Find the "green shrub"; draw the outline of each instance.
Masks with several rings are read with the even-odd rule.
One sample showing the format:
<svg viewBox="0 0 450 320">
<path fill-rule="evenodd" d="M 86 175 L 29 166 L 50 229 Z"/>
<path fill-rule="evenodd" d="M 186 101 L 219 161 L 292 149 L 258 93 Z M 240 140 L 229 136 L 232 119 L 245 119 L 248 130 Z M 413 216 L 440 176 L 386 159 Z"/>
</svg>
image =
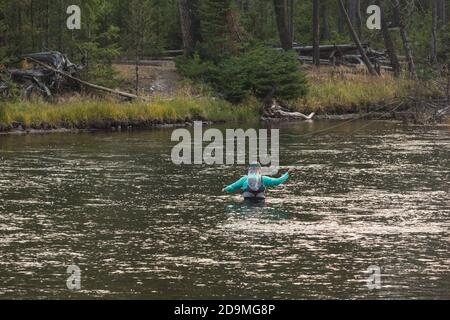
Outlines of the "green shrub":
<svg viewBox="0 0 450 320">
<path fill-rule="evenodd" d="M 251 92 L 250 82 L 248 76 L 248 71 L 244 66 L 242 57 L 234 57 L 223 60 L 215 67 L 211 69 L 209 79 L 214 89 L 218 92 L 227 100 L 233 103 L 239 103 L 249 96 Z"/>
<path fill-rule="evenodd" d="M 199 55 L 195 55 L 191 58 L 179 58 L 177 61 L 177 68 L 182 75 L 193 80 L 200 80 L 210 84 L 215 90 L 227 100 L 233 103 L 240 103 L 251 95 L 261 100 L 267 97 L 272 97 L 281 100 L 291 100 L 303 97 L 307 94 L 308 88 L 305 75 L 300 71 L 298 63 L 296 52 L 285 52 L 274 49 L 262 47 L 256 47 L 236 56 L 224 59 L 216 64 L 209 61 L 203 61 Z"/>
<path fill-rule="evenodd" d="M 250 85 L 251 93 L 259 99 L 263 99 L 270 95 L 277 99 L 284 100 L 290 100 L 304 97 L 308 91 L 307 81 L 305 75 L 300 71 L 296 52 L 285 52 L 267 48 L 257 48 L 244 55 L 242 67 L 246 69 L 246 74 Z"/>
<path fill-rule="evenodd" d="M 176 59 L 176 66 L 179 73 L 183 76 L 190 79 L 197 80 L 206 81 L 210 73 L 213 66 L 211 62 L 207 61 L 203 61 L 198 53 L 195 53 L 191 58 L 187 58 L 183 56 Z"/>
</svg>

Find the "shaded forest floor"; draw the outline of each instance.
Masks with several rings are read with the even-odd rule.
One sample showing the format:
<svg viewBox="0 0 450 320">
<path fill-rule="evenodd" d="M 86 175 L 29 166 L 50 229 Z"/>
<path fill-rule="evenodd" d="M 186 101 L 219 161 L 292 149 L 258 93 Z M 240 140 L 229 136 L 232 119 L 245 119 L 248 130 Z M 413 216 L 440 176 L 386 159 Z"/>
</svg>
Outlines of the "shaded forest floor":
<svg viewBox="0 0 450 320">
<path fill-rule="evenodd" d="M 175 95 L 181 88 L 182 77 L 178 74 L 174 63 L 170 61 L 157 61 L 155 62 L 144 63 L 139 66 L 139 95 L 148 96 L 156 95 L 169 97 Z M 129 90 L 135 90 L 136 76 L 136 70 L 135 65 L 126 63 L 120 64 L 117 63 L 112 66 L 124 81 L 124 87 Z"/>
</svg>

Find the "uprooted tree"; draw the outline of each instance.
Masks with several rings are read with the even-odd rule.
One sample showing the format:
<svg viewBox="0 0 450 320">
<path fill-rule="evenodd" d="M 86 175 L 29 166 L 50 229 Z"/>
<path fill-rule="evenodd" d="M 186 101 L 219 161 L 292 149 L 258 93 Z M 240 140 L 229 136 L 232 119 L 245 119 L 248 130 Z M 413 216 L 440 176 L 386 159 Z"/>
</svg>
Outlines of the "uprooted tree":
<svg viewBox="0 0 450 320">
<path fill-rule="evenodd" d="M 35 95 L 41 96 L 47 99 L 51 98 L 53 94 L 61 92 L 69 88 L 74 89 L 78 84 L 68 81 L 69 79 L 61 74 L 62 73 L 72 76 L 79 74 L 84 67 L 84 63 L 76 64 L 70 62 L 66 55 L 56 52 L 47 52 L 22 55 L 21 59 L 27 60 L 33 63 L 36 62 L 38 65 L 28 69 L 7 69 L 2 72 L 4 80 L 3 84 L 0 84 L 4 91 L 8 90 L 8 86 L 6 81 L 16 83 L 21 89 L 24 98 L 28 99 Z"/>
</svg>

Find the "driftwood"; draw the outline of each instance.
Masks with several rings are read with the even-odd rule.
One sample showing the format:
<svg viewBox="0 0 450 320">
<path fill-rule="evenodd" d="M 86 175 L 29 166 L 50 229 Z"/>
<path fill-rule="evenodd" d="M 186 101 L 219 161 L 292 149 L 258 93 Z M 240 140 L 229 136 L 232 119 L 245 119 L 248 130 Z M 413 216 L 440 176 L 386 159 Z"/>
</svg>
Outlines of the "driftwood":
<svg viewBox="0 0 450 320">
<path fill-rule="evenodd" d="M 436 112 L 437 117 L 441 117 L 447 115 L 449 112 L 450 114 L 450 106 L 448 106 L 446 107 L 441 109 Z"/>
<path fill-rule="evenodd" d="M 26 59 L 41 66 L 45 68 L 61 75 L 86 87 L 96 90 L 106 92 L 111 94 L 116 95 L 129 99 L 134 100 L 134 99 L 147 100 L 146 98 L 125 92 L 120 91 L 97 85 L 88 82 L 77 78 L 63 71 L 59 70 L 39 61 L 34 59 L 28 56 Z"/>
<path fill-rule="evenodd" d="M 361 54 L 358 46 L 354 44 L 342 44 L 338 45 L 323 45 L 319 46 L 320 60 L 320 65 L 343 65 L 351 67 L 355 67 L 358 65 L 364 65 L 364 58 Z M 385 68 L 383 69 L 391 70 L 390 66 L 390 62 L 387 58 L 386 53 L 375 50 L 369 47 L 368 44 L 361 44 L 361 47 L 369 61 L 378 69 Z M 297 46 L 292 47 L 299 53 L 299 61 L 303 63 L 310 64 L 313 62 L 313 46 Z"/>
<path fill-rule="evenodd" d="M 50 99 L 53 93 L 62 91 L 68 84 L 60 74 L 52 71 L 47 68 L 43 68 L 35 65 L 33 68 L 24 70 L 20 69 L 7 69 L 2 71 L 3 75 L 9 78 L 0 85 L 3 89 L 3 95 L 7 96 L 11 93 L 9 91 L 8 80 L 15 83 L 20 85 L 23 94 L 25 98 L 30 98 L 33 93 L 37 93 L 45 98 Z M 73 76 L 80 72 L 84 68 L 85 64 L 83 62 L 80 64 L 75 64 L 71 62 L 66 55 L 56 51 L 50 52 L 33 53 L 21 56 L 22 59 L 28 60 L 32 60 L 38 63 L 43 64 L 57 70 Z M 73 89 L 70 85 L 69 88 Z"/>
<path fill-rule="evenodd" d="M 275 101 L 273 101 L 271 105 L 265 107 L 264 110 L 262 119 L 268 121 L 266 120 L 281 119 L 304 120 L 312 120 L 315 115 L 315 113 L 311 113 L 310 115 L 306 115 L 302 113 L 298 112 L 293 112 L 282 106 Z"/>
</svg>

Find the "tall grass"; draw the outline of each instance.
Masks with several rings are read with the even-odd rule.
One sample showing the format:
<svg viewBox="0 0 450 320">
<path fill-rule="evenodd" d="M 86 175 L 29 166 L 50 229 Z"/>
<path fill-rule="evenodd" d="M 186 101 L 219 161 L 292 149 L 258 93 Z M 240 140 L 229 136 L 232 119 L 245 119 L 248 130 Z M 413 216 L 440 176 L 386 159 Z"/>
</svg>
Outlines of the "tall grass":
<svg viewBox="0 0 450 320">
<path fill-rule="evenodd" d="M 120 102 L 112 100 L 101 100 L 78 97 L 69 99 L 61 103 L 53 104 L 42 102 L 8 102 L 0 104 L 0 124 L 4 127 L 11 126 L 14 122 L 26 127 L 79 127 L 84 128 L 107 122 L 138 123 L 145 123 L 150 121 L 171 122 L 189 121 L 199 119 L 214 121 L 239 121 L 258 117 L 258 110 L 250 104 L 241 106 L 234 106 L 220 99 L 209 97 L 194 98 L 189 96 L 179 95 L 170 99 L 155 98 L 150 102 Z"/>
<path fill-rule="evenodd" d="M 9 102 L 0 102 L 0 130 L 19 124 L 25 127 L 42 128 L 78 128 L 107 127 L 117 123 L 143 124 L 148 125 L 154 123 L 170 123 L 197 120 L 209 120 L 214 122 L 256 120 L 261 113 L 262 103 L 255 99 L 251 99 L 237 106 L 215 97 L 206 90 L 199 92 L 188 85 L 170 98 L 155 97 L 149 102 L 119 102 L 115 100 L 102 98 L 98 99 L 79 96 L 69 98 L 53 104 L 40 101 L 30 102 L 23 101 Z M 353 112 L 361 106 L 373 104 L 395 98 L 414 95 L 431 96 L 438 93 L 433 91 L 433 86 L 428 86 L 424 83 L 419 83 L 404 79 L 396 79 L 387 74 L 382 77 L 368 76 L 365 71 L 322 67 L 319 71 L 315 69 L 307 71 L 309 83 L 309 92 L 307 96 L 292 103 L 299 111 L 306 112 L 312 111 L 333 113 L 338 112 Z"/>
<path fill-rule="evenodd" d="M 365 70 L 356 69 L 350 72 L 348 68 L 328 68 L 324 67 L 319 71 L 312 70 L 308 72 L 308 78 L 310 85 L 309 92 L 306 98 L 295 101 L 294 105 L 300 111 L 332 112 L 337 109 L 350 111 L 361 106 L 377 103 L 395 98 L 404 97 L 414 95 L 433 95 L 430 89 L 410 80 L 402 78 L 397 79 L 386 73 L 381 77 L 375 77 L 367 75 Z"/>
</svg>

